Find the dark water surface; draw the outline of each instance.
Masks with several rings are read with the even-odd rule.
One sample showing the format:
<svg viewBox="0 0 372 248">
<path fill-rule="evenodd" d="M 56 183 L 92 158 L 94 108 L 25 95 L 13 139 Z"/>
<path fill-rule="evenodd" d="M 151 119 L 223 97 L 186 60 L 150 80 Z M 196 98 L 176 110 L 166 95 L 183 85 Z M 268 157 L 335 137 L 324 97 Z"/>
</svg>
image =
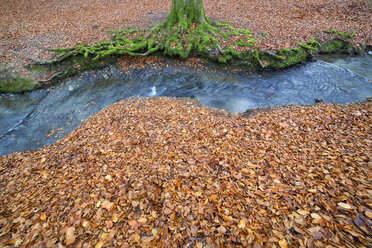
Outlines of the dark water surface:
<svg viewBox="0 0 372 248">
<path fill-rule="evenodd" d="M 33 150 L 51 144 L 76 128 L 91 115 L 113 103 L 129 97 L 148 96 L 189 97 L 200 99 L 201 103 L 213 107 L 225 109 L 232 113 L 240 113 L 252 108 L 269 106 L 313 104 L 316 98 L 321 99 L 325 102 L 339 103 L 343 104 L 361 101 L 372 96 L 372 56 L 367 55 L 358 57 L 330 56 L 324 57 L 316 62 L 306 63 L 281 71 L 269 71 L 252 73 L 248 71 L 233 72 L 225 71 L 213 72 L 209 70 L 198 71 L 194 68 L 184 67 L 170 62 L 170 66 L 158 71 L 141 70 L 133 72 L 129 75 L 113 67 L 87 72 L 81 75 L 66 80 L 60 85 L 49 90 L 36 91 L 18 95 L 0 94 L 0 156 L 19 151 Z"/>
</svg>

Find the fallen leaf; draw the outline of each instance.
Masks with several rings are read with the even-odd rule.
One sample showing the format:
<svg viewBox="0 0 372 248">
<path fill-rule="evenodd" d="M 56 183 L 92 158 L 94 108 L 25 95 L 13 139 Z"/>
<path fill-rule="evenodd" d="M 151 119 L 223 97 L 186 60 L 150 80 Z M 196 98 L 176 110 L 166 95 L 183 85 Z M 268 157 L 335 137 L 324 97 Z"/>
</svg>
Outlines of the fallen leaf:
<svg viewBox="0 0 372 248">
<path fill-rule="evenodd" d="M 104 243 L 103 239 L 102 241 L 101 239 L 95 246 L 95 248 L 99 248 L 103 247 Z"/>
<path fill-rule="evenodd" d="M 23 242 L 23 240 L 21 239 L 17 239 L 14 244 L 15 247 L 19 247 Z"/>
<path fill-rule="evenodd" d="M 301 215 L 306 216 L 310 214 L 310 212 L 305 210 L 299 209 L 301 210 L 297 210 L 297 212 Z"/>
<path fill-rule="evenodd" d="M 103 200 L 101 207 L 106 209 L 111 212 L 114 210 L 115 206 L 115 205 L 114 203 L 107 200 L 105 200 L 104 202 Z"/>
<path fill-rule="evenodd" d="M 210 197 L 211 201 L 216 201 L 217 199 L 217 195 L 213 194 L 215 195 L 213 195 Z"/>
<path fill-rule="evenodd" d="M 224 226 L 220 226 L 217 230 L 218 230 L 218 232 L 223 234 L 226 233 L 226 228 Z"/>
<path fill-rule="evenodd" d="M 372 219 L 372 212 L 366 211 L 365 210 L 365 214 L 368 218 Z"/>
<path fill-rule="evenodd" d="M 70 245 L 75 242 L 76 237 L 74 233 L 75 232 L 75 228 L 74 227 L 70 227 L 66 229 L 66 239 L 65 241 L 67 245 Z"/>
<path fill-rule="evenodd" d="M 23 216 L 28 214 L 29 212 L 30 211 L 25 211 L 21 213 L 20 216 L 20 217 L 24 217 Z"/>
<path fill-rule="evenodd" d="M 44 214 L 40 216 L 40 218 L 42 221 L 46 220 L 47 217 L 46 214 Z"/>
<path fill-rule="evenodd" d="M 134 241 L 134 242 L 138 243 L 140 240 L 140 236 L 138 234 L 134 234 L 133 236 L 132 234 L 132 237 Z"/>
<path fill-rule="evenodd" d="M 311 217 L 314 219 L 318 220 L 322 218 L 321 216 L 316 213 L 311 213 Z"/>
<path fill-rule="evenodd" d="M 348 204 L 341 202 L 337 204 L 339 205 L 338 206 L 342 207 L 343 208 L 348 210 L 351 209 L 351 206 Z"/>
<path fill-rule="evenodd" d="M 129 220 L 128 223 L 131 227 L 135 227 L 137 225 L 137 221 L 135 220 Z"/>
<path fill-rule="evenodd" d="M 83 225 L 84 228 L 88 226 L 87 225 L 90 223 L 87 221 L 83 221 L 82 225 Z"/>
<path fill-rule="evenodd" d="M 243 219 L 239 221 L 238 226 L 239 228 L 244 229 L 246 226 L 245 222 Z"/>
<path fill-rule="evenodd" d="M 113 222 L 111 221 L 107 221 L 106 226 L 107 229 L 111 229 L 113 226 Z"/>
<path fill-rule="evenodd" d="M 103 240 L 107 238 L 109 234 L 110 233 L 103 233 L 101 236 L 102 241 Z"/>
<path fill-rule="evenodd" d="M 112 217 L 112 220 L 115 224 L 118 220 L 118 214 L 116 213 L 114 213 Z"/>
<path fill-rule="evenodd" d="M 143 223 L 141 224 L 145 224 L 147 221 L 147 219 L 143 217 L 139 219 L 138 218 L 138 222 Z"/>
<path fill-rule="evenodd" d="M 286 240 L 284 239 L 283 239 L 278 242 L 280 247 L 283 248 L 287 248 L 288 246 L 288 244 Z"/>
<path fill-rule="evenodd" d="M 165 214 L 168 215 L 172 213 L 172 210 L 170 208 L 166 208 L 164 211 Z"/>
</svg>

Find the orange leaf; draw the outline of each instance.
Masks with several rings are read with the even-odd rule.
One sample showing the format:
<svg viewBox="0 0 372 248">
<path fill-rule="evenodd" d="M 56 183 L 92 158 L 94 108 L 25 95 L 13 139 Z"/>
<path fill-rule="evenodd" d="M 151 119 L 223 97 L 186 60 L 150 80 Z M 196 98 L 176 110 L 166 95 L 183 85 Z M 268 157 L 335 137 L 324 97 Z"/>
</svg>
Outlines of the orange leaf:
<svg viewBox="0 0 372 248">
<path fill-rule="evenodd" d="M 70 245 L 75 242 L 76 236 L 74 235 L 75 229 L 74 227 L 69 227 L 68 229 L 67 227 L 66 234 L 66 245 Z"/>
<path fill-rule="evenodd" d="M 46 214 L 44 214 L 40 216 L 40 218 L 42 221 L 46 220 L 47 217 Z"/>
<path fill-rule="evenodd" d="M 238 227 L 242 229 L 245 228 L 246 225 L 244 220 L 240 220 L 239 225 L 238 223 Z"/>
<path fill-rule="evenodd" d="M 211 201 L 216 201 L 217 199 L 217 195 L 213 194 L 215 195 L 213 195 L 210 197 Z"/>
<path fill-rule="evenodd" d="M 95 246 L 95 248 L 101 248 L 103 245 L 104 243 L 101 239 Z"/>
</svg>

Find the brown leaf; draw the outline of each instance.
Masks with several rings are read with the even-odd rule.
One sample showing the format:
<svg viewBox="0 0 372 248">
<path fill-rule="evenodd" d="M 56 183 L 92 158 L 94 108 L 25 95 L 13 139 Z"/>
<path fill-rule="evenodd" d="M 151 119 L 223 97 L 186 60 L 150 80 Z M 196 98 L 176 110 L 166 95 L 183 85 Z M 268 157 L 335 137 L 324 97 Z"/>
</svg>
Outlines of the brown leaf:
<svg viewBox="0 0 372 248">
<path fill-rule="evenodd" d="M 348 210 L 351 209 L 351 205 L 341 202 L 337 204 L 339 205 L 338 206 L 342 207 L 343 208 Z"/>
<path fill-rule="evenodd" d="M 128 223 L 131 227 L 135 227 L 137 225 L 137 221 L 135 220 L 129 220 Z"/>
<path fill-rule="evenodd" d="M 138 222 L 144 224 L 147 222 L 147 218 L 141 217 L 142 218 L 138 219 Z"/>
<path fill-rule="evenodd" d="M 239 228 L 244 229 L 246 226 L 245 222 L 243 219 L 239 221 L 238 226 Z"/>
<path fill-rule="evenodd" d="M 369 218 L 372 219 L 372 212 L 368 211 L 365 211 L 365 215 Z"/>
<path fill-rule="evenodd" d="M 111 229 L 113 226 L 113 221 L 107 221 L 106 223 L 106 227 L 107 229 Z"/>
<path fill-rule="evenodd" d="M 283 239 L 278 242 L 278 243 L 281 248 L 287 248 L 288 246 L 288 244 L 286 240 L 284 239 Z"/>
<path fill-rule="evenodd" d="M 164 211 L 165 214 L 168 215 L 172 213 L 173 212 L 170 208 L 166 208 Z"/>
<path fill-rule="evenodd" d="M 224 226 L 220 226 L 218 229 L 218 232 L 223 234 L 226 233 L 226 228 Z"/>
<path fill-rule="evenodd" d="M 316 213 L 311 213 L 311 217 L 314 219 L 318 220 L 322 218 L 321 216 Z"/>
<path fill-rule="evenodd" d="M 70 227 L 66 229 L 66 239 L 65 241 L 66 245 L 70 245 L 74 243 L 76 238 L 75 233 L 75 229 L 74 227 Z"/>
<path fill-rule="evenodd" d="M 301 210 L 297 210 L 297 212 L 301 215 L 306 216 L 310 214 L 310 212 L 305 210 L 299 209 Z"/>
</svg>

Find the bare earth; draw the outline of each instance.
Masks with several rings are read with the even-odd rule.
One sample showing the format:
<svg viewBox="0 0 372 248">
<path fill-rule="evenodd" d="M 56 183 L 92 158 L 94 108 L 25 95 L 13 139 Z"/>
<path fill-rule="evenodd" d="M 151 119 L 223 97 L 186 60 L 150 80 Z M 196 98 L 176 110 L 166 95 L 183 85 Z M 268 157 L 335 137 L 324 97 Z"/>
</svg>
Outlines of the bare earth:
<svg viewBox="0 0 372 248">
<path fill-rule="evenodd" d="M 372 195 L 371 150 L 372 102 L 348 106 L 323 104 L 312 107 L 288 106 L 257 113 L 247 119 L 242 115 L 231 115 L 224 111 L 209 109 L 187 100 L 133 98 L 113 105 L 93 116 L 73 132 L 60 141 L 44 149 L 28 153 L 16 153 L 0 158 L 0 247 L 51 247 L 212 247 L 372 247 Z"/>
<path fill-rule="evenodd" d="M 164 20 L 171 6 L 171 0 L 142 0 L 134 2 L 130 0 L 83 0 L 79 1 L 69 0 L 20 0 L 16 1 L 0 0 L 0 66 L 10 62 L 21 66 L 27 58 L 40 59 L 49 57 L 47 53 L 36 47 L 41 46 L 51 48 L 58 47 L 73 46 L 79 43 L 87 43 L 91 44 L 103 39 L 107 39 L 106 30 L 115 30 L 129 26 L 138 27 L 147 27 L 151 24 Z M 333 29 L 351 33 L 356 30 L 355 42 L 372 45 L 372 12 L 367 0 L 296 0 L 292 1 L 282 0 L 250 1 L 246 0 L 204 0 L 206 14 L 213 20 L 226 20 L 236 27 L 246 28 L 258 35 L 260 31 L 268 33 L 267 37 L 258 37 L 261 41 L 257 46 L 264 50 L 273 50 L 288 47 L 295 47 L 298 42 L 310 40 L 312 36 L 318 36 L 322 35 L 321 31 Z"/>
</svg>

